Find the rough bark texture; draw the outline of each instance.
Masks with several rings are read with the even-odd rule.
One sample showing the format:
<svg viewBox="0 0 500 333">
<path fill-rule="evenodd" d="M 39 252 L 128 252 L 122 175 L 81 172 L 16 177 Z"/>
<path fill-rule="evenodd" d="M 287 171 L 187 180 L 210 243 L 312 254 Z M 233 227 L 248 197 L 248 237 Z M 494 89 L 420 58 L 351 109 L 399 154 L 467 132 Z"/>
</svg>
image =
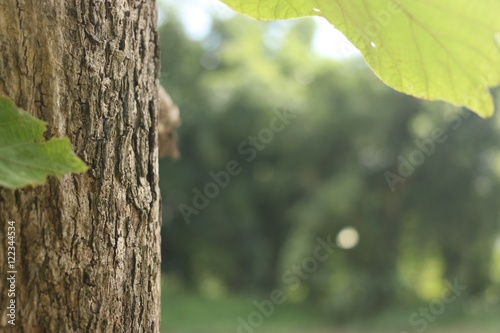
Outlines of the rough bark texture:
<svg viewBox="0 0 500 333">
<path fill-rule="evenodd" d="M 48 122 L 48 136 L 69 136 L 76 153 L 90 166 L 90 171 L 81 175 L 68 175 L 59 180 L 51 178 L 46 186 L 15 191 L 0 189 L 0 332 L 159 332 L 159 295 L 160 241 L 157 139 L 156 135 L 159 52 L 156 28 L 156 5 L 154 0 L 109 1 L 105 0 L 0 0 L 0 94 L 8 96 L 30 113 Z M 16 327 L 7 324 L 7 241 L 5 236 L 8 220 L 16 221 L 16 307 Z"/>
</svg>

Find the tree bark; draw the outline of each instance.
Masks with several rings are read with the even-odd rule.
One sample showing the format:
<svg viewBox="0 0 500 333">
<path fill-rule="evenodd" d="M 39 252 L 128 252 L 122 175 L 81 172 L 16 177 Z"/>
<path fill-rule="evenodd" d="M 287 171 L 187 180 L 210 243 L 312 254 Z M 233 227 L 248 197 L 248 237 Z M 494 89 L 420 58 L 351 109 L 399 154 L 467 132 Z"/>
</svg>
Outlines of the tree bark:
<svg viewBox="0 0 500 333">
<path fill-rule="evenodd" d="M 0 94 L 10 97 L 19 106 L 48 123 L 47 136 L 68 136 L 76 152 L 91 168 L 86 174 L 68 175 L 58 179 L 50 178 L 45 186 L 14 191 L 0 189 L 0 332 L 159 332 L 160 303 L 160 230 L 157 138 L 156 134 L 159 51 L 156 27 L 156 3 L 152 0 L 0 0 Z M 16 309 L 15 327 L 8 323 L 7 238 L 8 221 L 14 221 L 16 229 L 16 287 L 15 291 Z"/>
</svg>

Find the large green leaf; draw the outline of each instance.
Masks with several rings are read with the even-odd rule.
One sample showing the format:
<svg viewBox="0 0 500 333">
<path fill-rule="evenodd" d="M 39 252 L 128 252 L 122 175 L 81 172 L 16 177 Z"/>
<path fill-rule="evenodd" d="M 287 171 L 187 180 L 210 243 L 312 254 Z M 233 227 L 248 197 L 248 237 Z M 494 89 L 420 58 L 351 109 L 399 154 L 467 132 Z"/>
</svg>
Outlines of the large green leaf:
<svg viewBox="0 0 500 333">
<path fill-rule="evenodd" d="M 273 20 L 311 16 L 323 16 L 346 36 L 361 52 L 376 74 L 387 84 L 397 90 L 418 97 L 433 100 L 443 100 L 472 109 L 481 116 L 485 117 L 493 115 L 494 105 L 488 88 L 500 84 L 500 0 L 344 0 L 223 0 L 228 6 L 241 13 L 263 20 Z"/>
<path fill-rule="evenodd" d="M 20 188 L 29 185 L 39 185 L 44 183 L 48 175 L 60 176 L 66 173 L 75 173 L 87 171 L 87 167 L 72 151 L 71 145 L 68 138 L 45 140 L 42 134 L 47 130 L 44 122 L 31 116 L 26 112 L 17 108 L 11 100 L 0 96 L 0 186 L 12 189 Z"/>
</svg>

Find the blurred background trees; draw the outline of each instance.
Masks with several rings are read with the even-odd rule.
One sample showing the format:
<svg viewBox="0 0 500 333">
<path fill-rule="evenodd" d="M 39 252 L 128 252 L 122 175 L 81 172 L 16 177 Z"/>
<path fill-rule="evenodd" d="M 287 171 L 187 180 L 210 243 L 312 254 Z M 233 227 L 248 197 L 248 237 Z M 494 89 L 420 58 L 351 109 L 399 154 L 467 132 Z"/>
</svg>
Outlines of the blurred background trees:
<svg viewBox="0 0 500 333">
<path fill-rule="evenodd" d="M 284 290 L 289 303 L 306 305 L 335 323 L 348 322 L 368 315 L 376 316 L 389 309 L 427 302 L 440 296 L 446 281 L 458 280 L 468 288 L 460 300 L 460 309 L 470 314 L 499 311 L 500 275 L 499 202 L 500 194 L 500 141 L 498 116 L 485 121 L 468 112 L 442 103 L 428 103 L 398 93 L 383 85 L 359 57 L 342 60 L 320 57 L 310 46 L 316 26 L 312 20 L 297 20 L 285 25 L 279 22 L 264 24 L 240 17 L 215 20 L 209 33 L 199 41 L 188 38 L 175 15 L 170 15 L 160 28 L 162 52 L 162 82 L 180 108 L 183 124 L 178 131 L 182 158 L 178 161 L 162 160 L 160 165 L 163 202 L 163 269 L 166 287 L 171 294 L 196 294 L 209 299 L 269 294 L 275 287 Z M 192 206 L 194 188 L 201 189 L 212 180 L 208 173 L 223 170 L 231 159 L 238 161 L 242 171 L 187 224 L 178 208 L 181 203 Z M 237 149 L 243 142 L 268 126 L 276 110 L 290 110 L 298 114 L 249 163 Z M 329 236 L 338 241 L 338 248 L 298 285 L 286 284 L 283 273 L 312 254 L 319 238 Z M 413 171 L 390 186 L 387 172 L 401 177 L 399 169 L 408 161 Z M 442 142 L 433 141 L 434 130 L 442 131 Z M 350 239 L 342 240 L 342 230 L 349 230 Z"/>
</svg>

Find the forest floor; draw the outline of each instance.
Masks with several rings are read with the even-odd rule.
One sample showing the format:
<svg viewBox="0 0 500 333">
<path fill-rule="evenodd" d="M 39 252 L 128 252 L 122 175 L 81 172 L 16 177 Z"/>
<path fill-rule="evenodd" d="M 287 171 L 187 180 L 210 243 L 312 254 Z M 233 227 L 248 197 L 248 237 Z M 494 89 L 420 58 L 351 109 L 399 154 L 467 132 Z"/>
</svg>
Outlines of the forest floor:
<svg viewBox="0 0 500 333">
<path fill-rule="evenodd" d="M 500 333 L 500 305 L 488 308 L 460 305 L 446 307 L 445 311 L 433 321 L 427 323 L 427 327 L 410 325 L 409 316 L 419 309 L 420 305 L 408 306 L 400 306 L 386 310 L 370 319 L 357 320 L 342 326 L 336 324 L 310 307 L 302 305 L 285 303 L 274 309 L 272 314 L 264 319 L 258 327 L 248 327 L 248 322 L 256 310 L 254 303 L 255 297 L 223 297 L 215 299 L 208 299 L 196 294 L 181 294 L 163 293 L 162 298 L 162 318 L 161 325 L 162 333 L 415 333 L 419 332 L 432 333 Z M 464 309 L 476 309 L 464 311 Z"/>
<path fill-rule="evenodd" d="M 416 333 L 419 331 L 416 329 L 399 330 L 395 329 L 387 329 L 383 330 L 379 329 L 375 330 L 365 329 L 357 329 L 335 328 L 327 328 L 323 329 L 314 329 L 310 330 L 306 329 L 302 330 L 260 330 L 256 330 L 252 333 Z M 499 333 L 498 329 L 480 329 L 470 328 L 466 329 L 454 328 L 450 328 L 432 329 L 430 328 L 423 331 L 423 332 L 428 333 Z M 165 333 L 189 333 L 187 332 L 183 332 L 165 331 Z M 227 331 L 227 333 L 231 333 L 235 332 L 240 333 L 236 330 L 231 331 Z M 251 332 L 242 331 L 241 333 L 249 333 Z M 190 333 L 195 333 L 194 332 L 188 332 Z M 222 333 L 226 333 L 225 331 Z"/>
</svg>

